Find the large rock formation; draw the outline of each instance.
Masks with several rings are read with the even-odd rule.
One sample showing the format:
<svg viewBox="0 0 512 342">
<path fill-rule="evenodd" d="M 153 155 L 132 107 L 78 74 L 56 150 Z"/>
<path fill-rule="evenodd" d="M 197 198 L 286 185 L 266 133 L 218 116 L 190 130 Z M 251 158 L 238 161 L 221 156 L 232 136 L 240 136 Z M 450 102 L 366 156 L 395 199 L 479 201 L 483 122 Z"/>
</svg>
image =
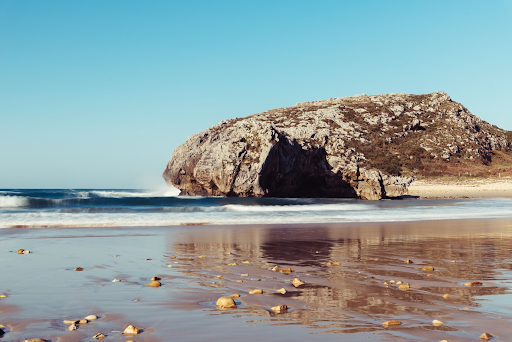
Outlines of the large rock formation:
<svg viewBox="0 0 512 342">
<path fill-rule="evenodd" d="M 181 194 L 216 196 L 325 197 L 343 197 L 369 199 L 396 197 L 406 194 L 415 173 L 424 173 L 437 162 L 446 163 L 463 160 L 467 162 L 490 163 L 493 150 L 509 150 L 510 144 L 506 132 L 479 119 L 460 104 L 452 101 L 443 91 L 425 95 L 394 94 L 370 96 L 362 95 L 350 97 L 299 103 L 291 107 L 271 110 L 244 118 L 226 120 L 192 136 L 175 150 L 163 174 L 165 181 L 181 190 Z"/>
</svg>

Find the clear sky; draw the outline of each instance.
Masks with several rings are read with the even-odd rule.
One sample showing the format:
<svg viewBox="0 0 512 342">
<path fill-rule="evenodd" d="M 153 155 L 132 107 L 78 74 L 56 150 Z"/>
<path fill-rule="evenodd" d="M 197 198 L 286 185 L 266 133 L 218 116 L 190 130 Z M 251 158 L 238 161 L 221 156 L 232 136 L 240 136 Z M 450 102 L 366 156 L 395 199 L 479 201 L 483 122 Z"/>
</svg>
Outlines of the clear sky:
<svg viewBox="0 0 512 342">
<path fill-rule="evenodd" d="M 501 128 L 512 130 L 512 0 L 368 1 L 235 0 L 231 1 L 131 1 L 125 0 L 53 1 L 0 0 L 0 188 L 156 188 L 165 186 L 161 174 L 174 149 L 191 135 L 228 118 L 241 117 L 273 108 L 289 106 L 298 102 L 359 94 L 447 92 L 453 100 L 463 103 L 472 113 Z"/>
</svg>

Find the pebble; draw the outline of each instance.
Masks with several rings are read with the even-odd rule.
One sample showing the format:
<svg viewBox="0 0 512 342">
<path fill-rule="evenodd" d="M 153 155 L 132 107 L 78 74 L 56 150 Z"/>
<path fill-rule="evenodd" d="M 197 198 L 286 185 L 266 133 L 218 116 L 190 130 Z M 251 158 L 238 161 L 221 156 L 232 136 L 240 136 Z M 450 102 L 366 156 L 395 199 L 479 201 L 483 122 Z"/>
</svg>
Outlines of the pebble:
<svg viewBox="0 0 512 342">
<path fill-rule="evenodd" d="M 285 292 L 287 291 L 283 288 L 276 290 L 276 292 L 283 294 L 287 293 Z"/>
<path fill-rule="evenodd" d="M 74 324 L 73 324 L 69 326 L 68 330 L 71 331 L 77 330 L 77 326 Z"/>
<path fill-rule="evenodd" d="M 272 269 L 272 271 L 277 272 L 281 269 L 277 266 L 274 266 Z"/>
<path fill-rule="evenodd" d="M 412 260 L 408 259 L 404 262 L 408 264 L 413 264 L 414 262 Z"/>
<path fill-rule="evenodd" d="M 198 258 L 202 258 L 203 259 L 207 257 L 203 255 L 199 255 L 201 256 L 198 256 Z"/>
<path fill-rule="evenodd" d="M 236 280 L 236 282 L 241 283 L 244 281 L 242 280 L 238 279 L 240 280 Z"/>
<path fill-rule="evenodd" d="M 444 293 L 443 298 L 446 299 L 450 298 L 450 295 L 449 294 L 445 294 Z"/>
<path fill-rule="evenodd" d="M 17 254 L 28 254 L 31 253 L 27 250 L 22 249 L 18 249 Z"/>
<path fill-rule="evenodd" d="M 141 333 L 140 329 L 137 328 L 132 325 L 128 325 L 130 326 L 126 327 L 123 333 L 126 334 L 137 334 Z"/>
<path fill-rule="evenodd" d="M 81 267 L 75 267 L 74 271 L 83 271 L 83 268 Z"/>
<path fill-rule="evenodd" d="M 397 285 L 401 285 L 404 283 L 401 281 L 397 281 L 396 283 Z"/>
<path fill-rule="evenodd" d="M 217 300 L 216 305 L 217 309 L 226 309 L 237 308 L 237 306 L 234 300 L 231 296 L 223 296 L 225 297 L 221 297 Z"/>
<path fill-rule="evenodd" d="M 29 339 L 23 341 L 25 342 L 49 342 L 48 340 L 36 338 L 34 339 Z"/>
<path fill-rule="evenodd" d="M 86 319 L 81 319 L 76 323 L 81 324 L 87 324 L 88 322 L 88 320 Z"/>
<path fill-rule="evenodd" d="M 78 320 L 64 320 L 63 323 L 67 325 L 73 325 L 78 323 Z"/>
<path fill-rule="evenodd" d="M 279 270 L 281 273 L 285 273 L 288 274 L 292 272 L 291 268 L 283 268 Z"/>
<path fill-rule="evenodd" d="M 248 261 L 244 261 L 241 263 L 246 264 L 250 264 L 250 262 Z"/>
<path fill-rule="evenodd" d="M 294 278 L 292 282 L 292 284 L 294 287 L 298 287 L 304 284 L 304 282 L 303 282 L 298 278 Z"/>
<path fill-rule="evenodd" d="M 487 341 L 488 340 L 492 339 L 494 336 L 489 333 L 482 333 L 484 334 L 480 335 L 480 339 Z"/>
<path fill-rule="evenodd" d="M 239 298 L 240 296 L 240 294 L 233 294 L 228 297 L 235 298 Z"/>
<path fill-rule="evenodd" d="M 271 308 L 272 311 L 278 313 L 282 313 L 287 311 L 288 307 L 285 305 L 278 305 L 280 306 L 275 306 Z"/>
<path fill-rule="evenodd" d="M 398 326 L 402 324 L 400 321 L 394 320 L 388 320 L 390 321 L 386 321 L 381 324 L 385 327 L 392 326 Z"/>
<path fill-rule="evenodd" d="M 422 271 L 434 271 L 434 267 L 432 266 L 424 266 L 422 269 Z"/>
<path fill-rule="evenodd" d="M 227 265 L 232 266 L 237 266 L 237 263 L 232 262 L 234 263 L 230 263 Z"/>
<path fill-rule="evenodd" d="M 113 281 L 112 279 L 112 282 L 117 283 L 117 282 L 121 282 L 122 281 L 118 279 L 114 279 Z"/>
<path fill-rule="evenodd" d="M 173 265 L 169 265 L 166 267 L 171 268 L 173 267 Z"/>
<path fill-rule="evenodd" d="M 464 286 L 483 286 L 483 283 L 479 282 L 467 282 L 469 283 L 465 283 Z"/>
<path fill-rule="evenodd" d="M 262 294 L 263 292 L 263 290 L 261 289 L 253 289 L 255 290 L 251 290 L 250 289 L 249 294 Z"/>
<path fill-rule="evenodd" d="M 106 337 L 104 334 L 100 333 L 97 334 L 92 337 L 95 339 L 102 339 Z"/>
<path fill-rule="evenodd" d="M 245 277 L 249 276 L 247 275 L 249 274 L 240 274 L 240 276 Z"/>
<path fill-rule="evenodd" d="M 410 285 L 407 283 L 408 284 L 400 285 L 399 288 L 401 290 L 408 290 L 410 289 Z"/>
<path fill-rule="evenodd" d="M 0 294 L 0 298 L 6 298 L 7 296 L 8 295 L 2 294 Z"/>
<path fill-rule="evenodd" d="M 161 278 L 156 276 L 154 277 L 153 278 L 152 276 L 151 281 L 157 281 L 161 280 Z"/>
<path fill-rule="evenodd" d="M 224 278 L 223 277 L 223 275 L 217 275 L 216 277 L 220 279 Z"/>
<path fill-rule="evenodd" d="M 161 285 L 162 284 L 158 281 L 154 280 L 152 281 L 147 284 L 146 285 L 146 286 L 151 287 L 160 287 Z"/>
<path fill-rule="evenodd" d="M 433 320 L 432 323 L 434 326 L 440 326 L 444 324 L 442 321 L 437 320 Z"/>
<path fill-rule="evenodd" d="M 89 315 L 84 318 L 85 319 L 90 321 L 94 320 L 97 320 L 98 318 L 98 316 L 94 315 Z"/>
</svg>

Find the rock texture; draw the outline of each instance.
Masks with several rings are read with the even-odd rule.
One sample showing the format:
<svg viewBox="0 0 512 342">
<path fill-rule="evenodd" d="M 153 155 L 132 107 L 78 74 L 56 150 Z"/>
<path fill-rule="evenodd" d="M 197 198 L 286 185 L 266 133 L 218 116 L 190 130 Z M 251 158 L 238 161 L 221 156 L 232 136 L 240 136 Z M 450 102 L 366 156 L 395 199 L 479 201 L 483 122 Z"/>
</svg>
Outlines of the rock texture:
<svg viewBox="0 0 512 342">
<path fill-rule="evenodd" d="M 364 95 L 301 103 L 291 107 L 271 110 L 244 118 L 226 120 L 192 136 L 175 150 L 163 174 L 165 181 L 180 189 L 181 194 L 215 196 L 325 197 L 348 197 L 374 200 L 404 195 L 415 174 L 424 173 L 436 162 L 450 163 L 456 161 L 491 163 L 493 151 L 508 151 L 510 147 L 509 133 L 485 122 L 473 115 L 462 105 L 453 101 L 444 91 L 425 95 L 392 94 L 369 96 Z"/>
</svg>

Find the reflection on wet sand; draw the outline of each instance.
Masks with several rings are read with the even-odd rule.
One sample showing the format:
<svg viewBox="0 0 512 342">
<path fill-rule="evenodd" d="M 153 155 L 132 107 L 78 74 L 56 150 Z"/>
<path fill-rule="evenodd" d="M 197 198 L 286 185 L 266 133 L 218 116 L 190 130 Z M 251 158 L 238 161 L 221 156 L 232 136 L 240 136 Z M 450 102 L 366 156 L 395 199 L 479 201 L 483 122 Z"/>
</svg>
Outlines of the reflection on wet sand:
<svg viewBox="0 0 512 342">
<path fill-rule="evenodd" d="M 491 295 L 510 299 L 512 232 L 512 224 L 502 220 L 473 221 L 438 221 L 426 222 L 297 227 L 209 227 L 186 230 L 181 237 L 173 236 L 169 243 L 169 249 L 177 253 L 183 271 L 190 277 L 196 277 L 206 292 L 213 287 L 226 293 L 241 293 L 239 309 L 220 314 L 247 317 L 249 323 L 265 322 L 270 325 L 296 324 L 315 329 L 316 333 L 377 333 L 382 337 L 404 338 L 416 340 L 439 340 L 446 339 L 473 340 L 486 330 L 505 341 L 509 330 L 504 324 L 512 319 L 512 309 L 495 313 L 492 306 L 482 305 Z M 291 310 L 281 314 L 274 314 L 269 307 L 286 304 Z M 391 319 L 399 320 L 403 325 L 385 329 L 381 323 Z M 275 267 L 292 267 L 293 273 L 285 274 L 271 271 Z M 295 276 L 306 282 L 296 289 L 291 283 Z M 248 295 L 249 289 L 262 288 L 264 295 Z M 483 286 L 464 286 L 465 282 L 482 281 Z M 436 318 L 444 323 L 435 327 L 431 322 Z M 288 291 L 283 295 L 275 292 L 283 287 Z M 432 266 L 433 270 L 423 270 L 423 266 Z M 405 263 L 409 259 L 415 263 Z"/>
</svg>

